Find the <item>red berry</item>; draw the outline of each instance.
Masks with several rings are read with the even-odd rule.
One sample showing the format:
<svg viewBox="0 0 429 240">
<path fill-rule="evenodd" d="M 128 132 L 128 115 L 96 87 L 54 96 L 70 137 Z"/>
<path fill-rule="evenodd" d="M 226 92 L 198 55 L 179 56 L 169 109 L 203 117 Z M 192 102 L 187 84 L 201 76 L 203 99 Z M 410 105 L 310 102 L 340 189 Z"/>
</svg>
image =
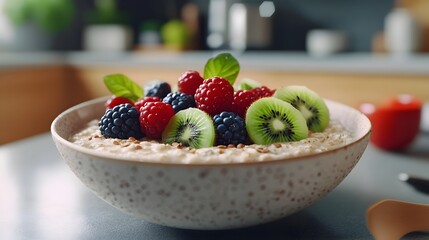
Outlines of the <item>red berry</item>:
<svg viewBox="0 0 429 240">
<path fill-rule="evenodd" d="M 173 109 L 169 104 L 162 102 L 147 102 L 140 110 L 140 114 L 139 121 L 141 126 L 141 130 L 145 133 L 147 137 L 155 139 L 160 139 L 163 131 L 168 123 L 170 119 L 175 113 Z"/>
<path fill-rule="evenodd" d="M 134 102 L 129 99 L 122 97 L 112 96 L 110 99 L 109 98 L 105 104 L 105 108 L 107 109 L 111 109 L 116 106 L 122 104 L 130 103 L 133 107 L 134 106 Z"/>
<path fill-rule="evenodd" d="M 234 90 L 231 84 L 226 80 L 220 77 L 212 77 L 214 78 L 207 79 L 200 85 L 196 91 L 194 96 L 197 107 L 211 115 L 216 115 L 223 111 L 227 111 L 231 109 L 232 104 L 234 97 Z"/>
<path fill-rule="evenodd" d="M 140 108 L 144 106 L 146 103 L 151 102 L 161 102 L 160 98 L 159 98 L 155 96 L 156 97 L 145 97 L 142 99 L 141 99 L 135 103 L 135 105 L 136 109 L 140 111 Z"/>
<path fill-rule="evenodd" d="M 262 87 L 258 87 L 251 90 L 252 91 L 254 92 L 257 97 L 257 99 L 265 97 L 270 97 L 274 94 L 275 90 L 272 90 L 265 86 L 260 86 Z"/>
<path fill-rule="evenodd" d="M 253 91 L 249 90 L 239 90 L 234 93 L 234 99 L 232 107 L 232 111 L 239 115 L 240 117 L 245 118 L 245 115 L 248 107 L 256 100 L 257 100 L 257 97 Z"/>
<path fill-rule="evenodd" d="M 178 91 L 189 95 L 194 95 L 197 88 L 202 84 L 204 80 L 197 71 L 189 70 L 182 73 L 178 80 Z"/>
</svg>

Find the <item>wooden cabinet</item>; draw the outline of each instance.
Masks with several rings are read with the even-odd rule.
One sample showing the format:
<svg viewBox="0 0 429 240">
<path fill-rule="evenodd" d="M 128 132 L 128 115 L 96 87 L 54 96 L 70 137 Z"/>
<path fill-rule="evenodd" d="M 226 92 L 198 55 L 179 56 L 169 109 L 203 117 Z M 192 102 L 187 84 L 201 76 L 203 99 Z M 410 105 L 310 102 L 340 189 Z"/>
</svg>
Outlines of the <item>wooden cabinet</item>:
<svg viewBox="0 0 429 240">
<path fill-rule="evenodd" d="M 52 120 L 65 109 L 83 101 L 109 94 L 102 80 L 105 75 L 115 73 L 124 73 L 140 84 L 156 79 L 170 82 L 175 87 L 178 78 L 183 71 L 188 70 L 178 67 L 165 68 L 161 67 L 142 68 L 138 67 L 84 66 L 72 66 L 58 65 L 56 66 L 38 67 L 7 69 L 0 69 L 0 145 L 5 143 L 48 131 Z M 315 90 L 323 97 L 341 102 L 356 107 L 363 102 L 378 102 L 389 97 L 404 93 L 412 94 L 425 101 L 429 101 L 429 76 L 415 75 L 380 74 L 342 74 L 326 72 L 310 72 L 270 71 L 243 69 L 238 78 L 248 77 L 275 88 L 288 85 L 305 85 Z"/>
<path fill-rule="evenodd" d="M 47 67 L 35 67 L 23 68 L 1 69 L 0 72 L 0 144 L 23 138 L 49 130 L 50 124 L 55 117 L 67 106 L 69 94 L 73 94 L 68 91 L 66 70 L 66 66 L 51 66 Z"/>
</svg>

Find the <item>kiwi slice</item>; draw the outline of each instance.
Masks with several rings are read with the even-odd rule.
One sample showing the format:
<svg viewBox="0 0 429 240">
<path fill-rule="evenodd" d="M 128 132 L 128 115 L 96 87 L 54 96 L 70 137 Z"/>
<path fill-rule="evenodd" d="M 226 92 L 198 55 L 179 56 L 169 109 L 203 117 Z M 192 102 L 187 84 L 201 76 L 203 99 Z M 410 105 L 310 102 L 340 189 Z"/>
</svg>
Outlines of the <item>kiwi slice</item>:
<svg viewBox="0 0 429 240">
<path fill-rule="evenodd" d="M 214 145 L 215 137 L 215 131 L 213 122 L 210 116 L 206 113 L 196 108 L 188 108 L 177 113 L 172 117 L 164 130 L 162 134 L 162 142 L 170 144 L 174 142 L 178 142 L 185 146 L 190 146 L 194 148 L 199 148 L 210 147 Z"/>
<path fill-rule="evenodd" d="M 310 130 L 314 132 L 320 132 L 324 131 L 329 124 L 330 118 L 329 110 L 325 102 L 317 93 L 310 89 L 304 86 L 290 86 L 283 88 L 276 91 L 273 96 L 289 103 L 293 106 L 300 111 L 306 120 L 307 125 Z"/>
<path fill-rule="evenodd" d="M 307 137 L 308 135 L 308 129 L 304 118 L 301 113 L 290 104 L 274 97 L 268 97 L 266 98 L 261 98 L 250 105 L 246 113 L 246 128 L 249 136 L 252 141 L 257 144 L 261 144 L 265 145 L 280 142 L 298 141 Z"/>
</svg>

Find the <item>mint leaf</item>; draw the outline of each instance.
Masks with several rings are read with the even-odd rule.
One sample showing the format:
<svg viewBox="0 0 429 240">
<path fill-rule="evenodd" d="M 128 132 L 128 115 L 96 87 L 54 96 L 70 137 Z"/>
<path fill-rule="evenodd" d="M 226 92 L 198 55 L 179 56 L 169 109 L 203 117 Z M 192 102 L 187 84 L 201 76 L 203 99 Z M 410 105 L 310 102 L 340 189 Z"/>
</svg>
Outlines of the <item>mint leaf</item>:
<svg viewBox="0 0 429 240">
<path fill-rule="evenodd" d="M 259 82 L 248 78 L 244 78 L 240 83 L 240 89 L 245 90 L 251 90 L 258 87 L 260 87 L 263 85 Z"/>
<path fill-rule="evenodd" d="M 109 91 L 116 96 L 120 97 L 124 97 L 133 101 L 135 101 L 134 102 L 143 97 L 144 92 L 142 87 L 123 74 L 111 74 L 113 75 L 108 75 L 104 77 L 104 82 Z"/>
<path fill-rule="evenodd" d="M 209 59 L 205 66 L 204 73 L 204 77 L 205 79 L 214 77 L 216 76 L 224 78 L 232 85 L 233 85 L 238 75 L 240 68 L 238 61 L 230 54 L 228 53 L 222 53 L 213 58 Z"/>
</svg>

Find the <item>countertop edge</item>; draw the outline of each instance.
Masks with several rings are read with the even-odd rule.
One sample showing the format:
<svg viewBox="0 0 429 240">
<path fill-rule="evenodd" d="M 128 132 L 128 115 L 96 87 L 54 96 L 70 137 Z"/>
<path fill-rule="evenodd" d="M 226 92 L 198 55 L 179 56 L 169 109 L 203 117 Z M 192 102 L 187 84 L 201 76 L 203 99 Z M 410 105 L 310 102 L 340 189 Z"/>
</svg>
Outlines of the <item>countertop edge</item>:
<svg viewBox="0 0 429 240">
<path fill-rule="evenodd" d="M 326 72 L 352 74 L 380 74 L 429 75 L 429 55 L 393 56 L 386 54 L 358 53 L 346 53 L 323 57 L 317 57 L 311 56 L 305 53 L 293 52 L 246 52 L 242 53 L 233 53 L 240 63 L 242 70 L 280 71 L 297 72 Z M 0 54 L 0 69 L 6 69 L 26 67 L 60 65 L 68 65 L 74 67 L 101 67 L 105 66 L 114 67 L 159 68 L 172 68 L 203 69 L 207 60 L 219 52 L 205 51 L 197 51 L 193 52 L 160 52 L 134 53 L 130 52 L 122 53 L 99 53 L 77 52 L 46 52 L 24 53 L 4 53 Z"/>
</svg>

